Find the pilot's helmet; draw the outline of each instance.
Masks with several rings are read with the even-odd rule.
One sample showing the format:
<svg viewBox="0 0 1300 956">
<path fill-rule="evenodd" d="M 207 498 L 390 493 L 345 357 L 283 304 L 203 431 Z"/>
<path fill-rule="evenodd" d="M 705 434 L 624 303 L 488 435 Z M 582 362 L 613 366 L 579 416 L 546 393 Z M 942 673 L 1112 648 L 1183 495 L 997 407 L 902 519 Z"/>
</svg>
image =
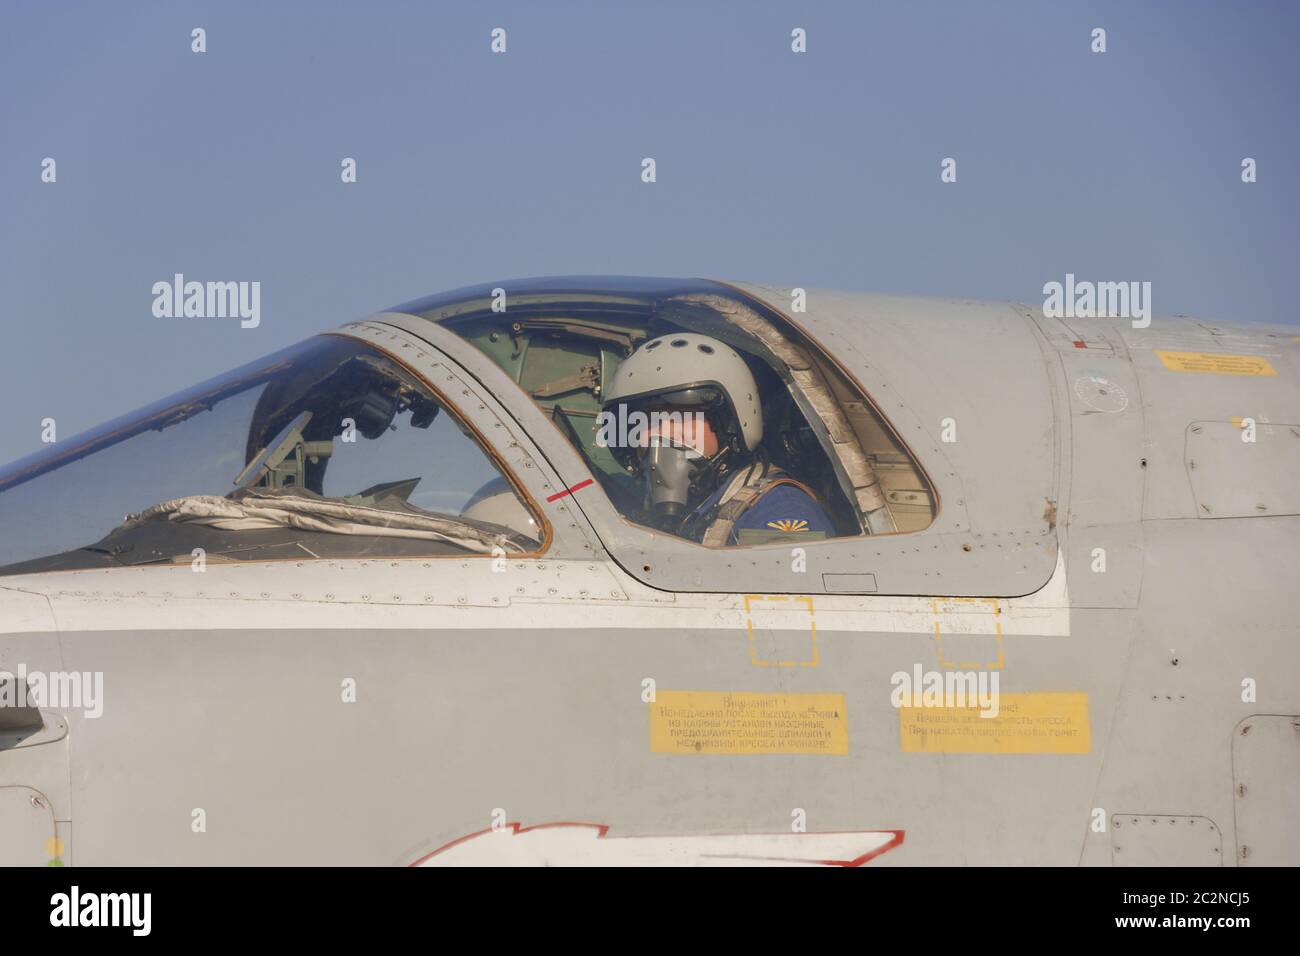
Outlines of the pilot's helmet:
<svg viewBox="0 0 1300 956">
<path fill-rule="evenodd" d="M 730 448 L 742 454 L 753 454 L 763 437 L 763 423 L 758 386 L 745 360 L 734 349 L 713 337 L 687 332 L 666 334 L 643 344 L 619 366 L 604 390 L 603 411 L 624 420 L 631 412 L 669 409 L 686 413 L 703 412 L 718 439 L 719 450 Z M 622 465 L 647 476 L 656 513 L 665 518 L 680 514 L 687 502 L 688 484 L 693 466 L 706 451 L 682 447 L 655 439 L 647 455 L 639 456 L 639 447 L 622 447 L 611 443 L 610 450 Z"/>
<path fill-rule="evenodd" d="M 747 364 L 735 350 L 718 340 L 701 334 L 687 332 L 665 335 L 646 342 L 618 367 L 604 391 L 603 404 L 605 410 L 612 410 L 622 403 L 629 409 L 668 407 L 705 412 L 721 440 L 734 439 L 736 450 L 754 452 L 762 438 L 763 422 L 757 384 Z"/>
</svg>

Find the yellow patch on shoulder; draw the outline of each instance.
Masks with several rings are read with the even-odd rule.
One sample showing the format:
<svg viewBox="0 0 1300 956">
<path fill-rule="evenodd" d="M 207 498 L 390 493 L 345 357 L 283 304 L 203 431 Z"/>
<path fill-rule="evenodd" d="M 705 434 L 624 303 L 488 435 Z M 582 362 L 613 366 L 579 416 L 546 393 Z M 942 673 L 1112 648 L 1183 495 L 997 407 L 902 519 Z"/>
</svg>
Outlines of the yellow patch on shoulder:
<svg viewBox="0 0 1300 956">
<path fill-rule="evenodd" d="M 781 519 L 767 522 L 767 527 L 784 532 L 799 532 L 808 530 L 808 521 L 801 519 Z"/>
</svg>

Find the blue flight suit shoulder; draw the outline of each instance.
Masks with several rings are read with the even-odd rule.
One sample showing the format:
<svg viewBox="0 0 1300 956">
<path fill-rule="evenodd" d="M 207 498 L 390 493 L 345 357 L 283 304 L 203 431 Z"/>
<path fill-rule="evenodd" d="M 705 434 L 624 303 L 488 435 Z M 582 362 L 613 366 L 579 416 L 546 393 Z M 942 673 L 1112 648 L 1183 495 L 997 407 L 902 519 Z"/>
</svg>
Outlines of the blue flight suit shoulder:
<svg viewBox="0 0 1300 956">
<path fill-rule="evenodd" d="M 793 533 L 804 532 L 822 532 L 828 537 L 833 535 L 834 530 L 832 522 L 813 496 L 794 483 L 784 482 L 771 486 L 741 515 L 734 526 L 734 530 L 755 529 Z"/>
</svg>

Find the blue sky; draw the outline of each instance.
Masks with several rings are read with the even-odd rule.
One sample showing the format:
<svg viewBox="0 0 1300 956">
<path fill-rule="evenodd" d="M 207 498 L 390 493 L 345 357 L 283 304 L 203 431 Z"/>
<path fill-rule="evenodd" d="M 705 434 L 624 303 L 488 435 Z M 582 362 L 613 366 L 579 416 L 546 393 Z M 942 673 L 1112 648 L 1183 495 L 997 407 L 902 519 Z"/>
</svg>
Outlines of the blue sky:
<svg viewBox="0 0 1300 956">
<path fill-rule="evenodd" d="M 1152 281 L 1155 312 L 1290 324 L 1299 321 L 1291 292 L 1300 219 L 1297 112 L 1300 5 L 1289 3 L 967 3 L 753 2 L 297 3 L 72 3 L 0 1 L 0 271 L 6 303 L 0 362 L 0 462 L 40 449 L 40 419 L 55 417 L 61 438 L 341 322 L 445 288 L 513 277 L 569 272 L 704 276 L 875 291 L 1041 301 L 1043 282 L 1065 277 Z M 242 330 L 237 320 L 154 318 L 151 285 L 178 272 L 197 280 L 260 280 L 262 325 Z M 939 161 L 957 158 L 958 183 L 939 183 Z M 358 183 L 340 183 L 342 157 L 358 159 Z M 807 29 L 808 54 L 790 53 L 790 30 Z M 508 53 L 490 53 L 489 32 L 507 29 Z M 190 30 L 205 27 L 209 52 L 191 53 Z M 1090 53 L 1090 30 L 1107 29 L 1107 53 Z M 1244 156 L 1258 160 L 1259 182 L 1240 182 Z M 655 157 L 659 182 L 641 183 L 640 161 Z M 40 182 L 42 158 L 56 158 L 58 183 Z"/>
</svg>

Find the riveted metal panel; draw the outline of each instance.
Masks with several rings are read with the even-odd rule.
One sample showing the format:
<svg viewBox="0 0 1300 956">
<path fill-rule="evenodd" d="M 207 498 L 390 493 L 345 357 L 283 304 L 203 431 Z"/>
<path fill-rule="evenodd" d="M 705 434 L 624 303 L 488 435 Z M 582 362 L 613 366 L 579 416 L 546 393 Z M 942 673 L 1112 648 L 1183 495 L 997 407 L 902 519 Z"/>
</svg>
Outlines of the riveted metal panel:
<svg viewBox="0 0 1300 956">
<path fill-rule="evenodd" d="M 1132 329 L 1127 322 L 1118 324 L 1141 386 L 1147 435 L 1144 454 L 1147 470 L 1143 519 L 1189 518 L 1203 515 L 1197 504 L 1186 472 L 1186 434 L 1188 423 L 1253 418 L 1259 423 L 1296 421 L 1300 402 L 1300 346 L 1294 340 L 1294 334 L 1247 323 L 1208 323 L 1181 316 L 1155 316 L 1147 329 Z M 1223 356 L 1222 365 L 1171 362 L 1166 364 L 1159 353 Z M 1274 374 L 1230 374 L 1232 361 L 1266 362 Z"/>
<path fill-rule="evenodd" d="M 1121 335 L 1112 324 L 1092 319 L 1061 319 L 1045 316 L 1042 310 L 1024 306 L 1024 314 L 1041 328 L 1054 350 L 1064 377 L 1068 443 L 1068 489 L 1063 489 L 1058 518 L 1065 547 L 1072 604 L 1077 607 L 1136 608 L 1140 596 L 1143 567 L 1143 537 L 1141 513 L 1147 470 L 1144 463 L 1145 417 L 1140 385 Z"/>
<path fill-rule="evenodd" d="M 1222 835 L 1217 823 L 1204 816 L 1116 813 L 1111 818 L 1111 839 L 1112 865 L 1119 867 L 1178 866 L 1223 866 Z"/>
<path fill-rule="evenodd" d="M 1241 721 L 1233 732 L 1233 774 L 1236 826 L 1236 856 L 1239 865 L 1262 866 L 1295 866 L 1300 859 L 1300 715 L 1257 715 Z"/>
<path fill-rule="evenodd" d="M 1203 421 L 1190 424 L 1187 428 L 1185 462 L 1199 518 L 1253 517 L 1300 514 L 1300 425 L 1285 424 Z"/>
</svg>

